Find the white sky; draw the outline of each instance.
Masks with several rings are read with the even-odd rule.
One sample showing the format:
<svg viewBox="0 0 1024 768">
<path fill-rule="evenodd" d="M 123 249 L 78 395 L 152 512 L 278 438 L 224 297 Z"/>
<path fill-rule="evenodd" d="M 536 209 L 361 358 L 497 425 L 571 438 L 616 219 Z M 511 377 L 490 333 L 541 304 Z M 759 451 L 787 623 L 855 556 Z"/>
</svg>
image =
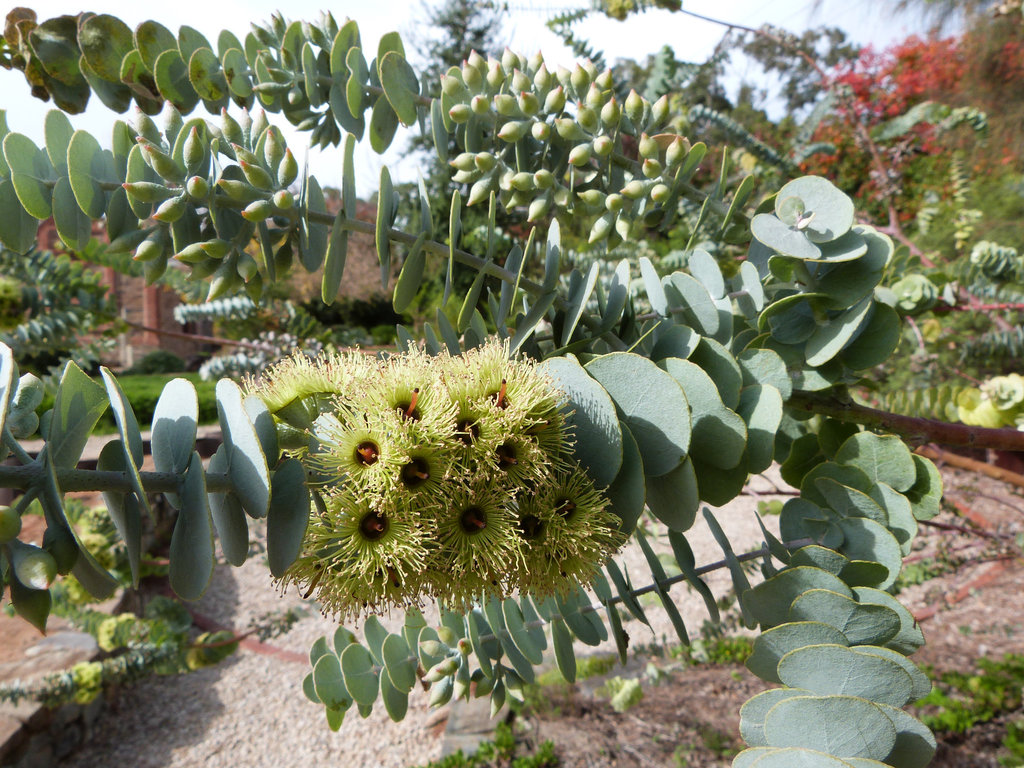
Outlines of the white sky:
<svg viewBox="0 0 1024 768">
<path fill-rule="evenodd" d="M 406 40 L 422 14 L 417 0 L 372 0 L 368 2 L 305 0 L 180 0 L 158 5 L 129 0 L 91 0 L 88 10 L 116 15 L 132 27 L 152 17 L 175 32 L 183 23 L 196 28 L 215 44 L 218 31 L 228 28 L 243 39 L 251 21 L 267 22 L 272 12 L 283 8 L 287 18 L 314 20 L 326 4 L 339 21 L 349 15 L 358 21 L 364 47 L 373 52 L 382 34 L 397 29 Z M 912 19 L 894 19 L 884 9 L 886 0 L 829 0 L 814 14 L 815 0 L 686 0 L 684 6 L 688 11 L 754 27 L 768 22 L 795 32 L 826 23 L 846 29 L 853 40 L 882 47 L 916 30 Z M 652 10 L 622 23 L 594 15 L 573 29 L 612 61 L 619 58 L 641 59 L 667 44 L 675 48 L 679 60 L 704 61 L 724 33 L 722 27 L 668 11 Z M 546 27 L 545 22 L 558 9 L 584 6 L 587 0 L 509 0 L 509 23 L 504 33 L 508 47 L 528 55 L 542 49 L 548 62 L 569 66 L 573 55 Z M 44 116 L 53 105 L 32 98 L 21 72 L 0 69 L 0 107 L 6 108 L 9 129 L 26 134 L 41 145 Z M 382 159 L 367 146 L 358 145 L 356 160 L 358 192 L 364 198 L 375 189 L 381 165 L 387 163 L 396 179 L 414 179 L 417 168 L 393 147 Z M 114 115 L 93 96 L 85 114 L 71 117 L 74 127 L 86 129 L 106 145 L 113 119 L 129 117 Z M 321 153 L 313 152 L 310 159 L 314 173 L 323 184 L 339 185 L 341 174 L 341 154 L 335 147 Z M 43 19 L 82 11 L 81 0 L 48 0 L 30 4 Z M 290 146 L 302 150 L 306 142 L 299 134 L 286 132 Z M 291 128 L 280 115 L 267 116 L 283 129 Z M 754 75 L 741 69 L 734 73 L 737 80 Z M 401 147 L 401 130 L 394 145 Z"/>
</svg>

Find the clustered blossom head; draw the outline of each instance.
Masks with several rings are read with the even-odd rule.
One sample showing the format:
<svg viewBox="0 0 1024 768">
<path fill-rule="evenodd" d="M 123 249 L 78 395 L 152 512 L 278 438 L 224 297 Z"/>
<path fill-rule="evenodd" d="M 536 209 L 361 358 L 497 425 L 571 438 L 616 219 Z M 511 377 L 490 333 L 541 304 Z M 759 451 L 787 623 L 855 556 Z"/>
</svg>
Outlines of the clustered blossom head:
<svg viewBox="0 0 1024 768">
<path fill-rule="evenodd" d="M 327 612 L 345 616 L 419 603 L 428 596 L 455 607 L 520 591 L 543 595 L 566 592 L 587 581 L 626 538 L 603 496 L 574 459 L 559 391 L 529 361 L 509 359 L 506 345 L 492 343 L 457 356 L 430 356 L 418 350 L 379 360 L 355 353 L 294 356 L 278 364 L 252 387 L 277 418 L 283 445 L 301 457 L 316 485 L 316 502 L 302 552 L 282 580 L 316 597 Z"/>
</svg>

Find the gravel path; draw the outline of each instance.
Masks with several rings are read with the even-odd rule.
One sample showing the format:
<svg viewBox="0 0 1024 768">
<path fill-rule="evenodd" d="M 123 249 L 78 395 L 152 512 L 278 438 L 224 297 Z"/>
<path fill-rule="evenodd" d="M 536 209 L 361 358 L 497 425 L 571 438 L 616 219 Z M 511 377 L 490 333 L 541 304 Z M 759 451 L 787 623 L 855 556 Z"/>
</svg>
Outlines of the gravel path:
<svg viewBox="0 0 1024 768">
<path fill-rule="evenodd" d="M 366 721 L 352 710 L 337 734 L 328 730 L 321 706 L 310 703 L 301 692 L 301 682 L 309 666 L 282 657 L 257 654 L 243 649 L 226 663 L 183 676 L 149 679 L 120 692 L 96 725 L 95 735 L 85 747 L 60 763 L 61 768 L 91 768 L 120 765 L 148 768 L 242 767 L 249 768 L 325 765 L 406 768 L 438 757 L 442 746 L 444 720 L 427 708 L 427 695 L 417 689 L 410 698 L 409 711 L 403 723 L 392 723 L 380 705 Z M 294 591 L 282 597 L 273 589 L 268 569 L 258 555 L 241 568 L 220 567 L 207 594 L 195 607 L 198 612 L 230 627 L 245 628 L 254 617 L 302 603 Z M 742 496 L 715 514 L 738 553 L 759 544 L 761 534 L 754 513 L 758 496 Z M 285 635 L 270 641 L 275 647 L 305 655 L 316 638 L 334 633 L 335 625 L 312 610 Z M 654 634 L 634 621 L 625 626 L 634 645 L 676 639 L 663 609 L 647 606 Z M 691 589 L 678 586 L 672 592 L 692 638 L 707 617 L 703 602 Z M 723 555 L 700 516 L 688 537 L 698 565 L 719 561 Z M 646 583 L 647 566 L 639 549 L 633 545 L 620 556 L 638 586 Z M 724 595 L 732 585 L 725 568 L 706 577 L 716 595 Z M 751 487 L 763 495 L 771 492 L 773 486 L 762 478 L 754 478 Z M 578 655 L 615 649 L 610 641 L 599 649 L 578 646 Z M 777 517 L 765 521 L 777 534 Z M 776 474 L 771 475 L 774 484 L 785 487 Z M 657 551 L 668 551 L 668 546 L 655 542 Z M 390 623 L 397 626 L 401 618 L 395 615 Z"/>
</svg>

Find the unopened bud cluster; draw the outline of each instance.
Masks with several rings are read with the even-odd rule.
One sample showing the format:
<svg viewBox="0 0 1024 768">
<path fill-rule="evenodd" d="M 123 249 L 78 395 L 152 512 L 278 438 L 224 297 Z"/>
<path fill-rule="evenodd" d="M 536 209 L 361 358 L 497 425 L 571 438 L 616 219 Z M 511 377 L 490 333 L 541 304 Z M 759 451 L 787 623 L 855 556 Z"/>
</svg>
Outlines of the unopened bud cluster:
<svg viewBox="0 0 1024 768">
<path fill-rule="evenodd" d="M 493 343 L 460 356 L 431 357 L 415 351 L 381 361 L 353 354 L 289 358 L 270 370 L 253 388 L 279 420 L 282 442 L 300 456 L 312 474 L 323 503 L 313 510 L 302 553 L 282 580 L 316 597 L 327 613 L 350 615 L 419 603 L 431 597 L 453 606 L 524 591 L 544 595 L 566 592 L 587 581 L 625 539 L 607 501 L 573 459 L 560 394 L 530 361 L 509 360 L 505 346 Z"/>
<path fill-rule="evenodd" d="M 683 137 L 669 134 L 647 135 L 669 121 L 669 102 L 665 96 L 652 104 L 633 90 L 621 104 L 614 95 L 611 71 L 599 72 L 588 60 L 569 70 L 561 67 L 550 73 L 540 55 L 526 59 L 506 50 L 500 61 L 471 54 L 461 67 L 453 67 L 442 78 L 442 107 L 465 151 L 451 160 L 455 182 L 470 185 L 469 205 L 485 201 L 494 192 L 506 208 L 529 206 L 529 221 L 541 220 L 556 208 L 601 215 L 591 230 L 590 241 L 595 243 L 616 233 L 626 238 L 634 223 L 652 209 L 667 202 L 691 147 Z M 600 183 L 602 174 L 621 179 L 619 191 L 607 195 L 608 184 Z M 615 174 L 609 174 L 615 155 L 619 160 Z"/>
<path fill-rule="evenodd" d="M 197 210 L 213 211 L 218 232 L 238 230 L 247 222 L 256 224 L 275 219 L 285 227 L 296 217 L 294 196 L 287 188 L 297 180 L 299 168 L 279 129 L 269 124 L 262 110 L 252 117 L 246 111 L 239 122 L 222 109 L 220 126 L 194 119 L 186 123 L 171 106 L 168 131 L 162 133 L 149 117 L 140 111 L 134 127 L 137 145 L 129 156 L 125 189 L 132 212 L 141 219 L 151 218 L 156 225 L 127 232 L 112 243 L 114 250 L 135 248 L 135 259 L 143 264 L 147 281 L 152 282 L 164 273 L 171 255 L 190 267 L 194 279 L 211 278 L 208 300 L 236 292 L 244 286 L 251 297 L 258 298 L 262 291 L 262 279 L 257 261 L 244 249 L 248 239 L 203 238 L 198 229 L 195 238 L 173 234 L 172 225 L 184 231 L 191 220 L 198 221 Z M 233 163 L 219 170 L 212 149 Z"/>
</svg>

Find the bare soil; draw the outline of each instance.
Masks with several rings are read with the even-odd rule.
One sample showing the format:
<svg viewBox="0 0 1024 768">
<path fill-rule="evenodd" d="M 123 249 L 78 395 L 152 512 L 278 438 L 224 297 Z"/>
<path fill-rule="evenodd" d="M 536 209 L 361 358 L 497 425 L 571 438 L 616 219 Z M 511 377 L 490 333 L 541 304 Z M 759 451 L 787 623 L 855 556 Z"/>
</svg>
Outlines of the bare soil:
<svg viewBox="0 0 1024 768">
<path fill-rule="evenodd" d="M 1011 539 L 1024 529 L 1024 501 L 1012 487 L 962 472 L 943 469 L 949 508 L 933 521 L 942 527 L 923 525 L 909 563 L 949 562 L 953 570 L 902 590 L 900 598 L 920 621 L 928 643 L 913 657 L 916 663 L 934 668 L 935 675 L 947 670 L 971 671 L 979 657 L 1000 658 L 1007 653 L 1024 653 L 1024 615 L 1021 611 L 1021 589 L 1024 584 L 1024 564 Z M 623 713 L 614 712 L 607 699 L 576 687 L 551 690 L 543 712 L 524 717 L 527 741 L 552 740 L 566 768 L 607 768 L 633 766 L 684 768 L 729 767 L 733 755 L 743 746 L 738 731 L 739 705 L 766 686 L 740 665 L 709 665 L 694 667 L 676 664 L 667 679 L 657 684 L 644 683 L 645 696 L 639 704 Z M 932 765 L 936 768 L 997 768 L 1007 722 L 1024 717 L 1022 709 L 960 734 L 937 734 L 940 746 Z M 955 528 L 982 531 L 968 534 Z M 609 675 L 625 674 L 618 668 Z"/>
</svg>

